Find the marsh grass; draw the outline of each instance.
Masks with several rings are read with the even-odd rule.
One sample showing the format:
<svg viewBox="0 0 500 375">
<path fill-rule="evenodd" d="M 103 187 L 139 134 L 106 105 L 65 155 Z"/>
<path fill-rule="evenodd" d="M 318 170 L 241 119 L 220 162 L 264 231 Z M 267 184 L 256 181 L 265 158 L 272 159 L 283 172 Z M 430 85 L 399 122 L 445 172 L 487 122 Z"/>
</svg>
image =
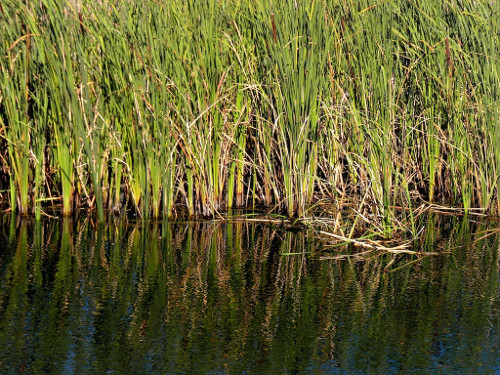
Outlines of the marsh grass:
<svg viewBox="0 0 500 375">
<path fill-rule="evenodd" d="M 310 215 L 311 205 L 330 200 L 339 212 L 347 202 L 356 201 L 356 223 L 367 220 L 388 236 L 401 222 L 416 230 L 413 210 L 422 200 L 468 208 L 479 207 L 493 216 L 500 213 L 499 47 L 500 8 L 498 2 L 464 0 L 459 2 L 351 1 L 262 0 L 257 2 L 242 0 L 112 2 L 81 1 L 77 4 L 47 0 L 19 5 L 19 1 L 5 0 L 0 11 L 0 129 L 1 165 L 8 178 L 2 178 L 1 190 L 10 190 L 10 201 L 4 203 L 25 216 L 34 211 L 39 218 L 50 206 L 69 216 L 80 207 L 96 209 L 101 222 L 107 210 L 156 218 L 183 215 L 213 217 L 230 207 L 264 207 L 292 218 Z"/>
</svg>

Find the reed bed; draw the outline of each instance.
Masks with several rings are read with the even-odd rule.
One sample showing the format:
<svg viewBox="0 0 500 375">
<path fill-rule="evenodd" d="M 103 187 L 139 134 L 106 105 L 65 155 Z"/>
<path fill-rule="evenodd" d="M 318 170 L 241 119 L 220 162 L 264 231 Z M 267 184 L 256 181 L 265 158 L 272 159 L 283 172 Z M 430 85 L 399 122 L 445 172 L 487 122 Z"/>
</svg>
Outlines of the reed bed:
<svg viewBox="0 0 500 375">
<path fill-rule="evenodd" d="M 343 210 L 345 202 L 357 201 L 356 213 L 390 232 L 394 222 L 413 223 L 413 209 L 424 200 L 468 209 L 479 208 L 490 215 L 500 216 L 500 59 L 500 4 L 495 1 L 477 0 L 445 1 L 292 0 L 122 1 L 3 1 L 0 8 L 0 185 L 2 206 L 25 215 L 59 212 L 67 216 L 81 208 L 95 209 L 101 222 L 108 212 L 134 214 L 145 218 L 170 217 L 181 215 L 215 217 L 226 209 L 265 207 L 290 217 L 305 217 L 318 202 Z"/>
</svg>

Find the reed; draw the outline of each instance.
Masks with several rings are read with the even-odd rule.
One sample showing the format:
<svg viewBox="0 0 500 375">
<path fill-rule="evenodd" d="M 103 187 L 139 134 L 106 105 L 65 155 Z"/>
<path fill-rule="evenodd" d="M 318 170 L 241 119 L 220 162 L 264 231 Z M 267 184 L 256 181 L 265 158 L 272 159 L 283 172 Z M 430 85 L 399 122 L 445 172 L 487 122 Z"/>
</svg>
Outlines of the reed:
<svg viewBox="0 0 500 375">
<path fill-rule="evenodd" d="M 348 202 L 357 202 L 360 213 L 369 209 L 373 226 L 389 235 L 401 220 L 416 230 L 412 210 L 423 200 L 466 208 L 480 207 L 493 216 L 500 214 L 499 81 L 500 6 L 498 2 L 465 0 L 454 3 L 390 1 L 239 0 L 114 2 L 82 0 L 76 8 L 72 2 L 45 0 L 19 5 L 18 1 L 4 0 L 0 12 L 0 138 L 2 179 L 0 189 L 10 191 L 9 207 L 25 215 L 35 211 L 38 218 L 50 208 L 69 216 L 81 206 L 96 210 L 102 222 L 106 211 L 134 213 L 144 218 L 168 218 L 185 214 L 211 217 L 230 207 L 266 207 L 291 217 L 307 216 L 316 202 L 332 201 L 339 210 Z"/>
</svg>

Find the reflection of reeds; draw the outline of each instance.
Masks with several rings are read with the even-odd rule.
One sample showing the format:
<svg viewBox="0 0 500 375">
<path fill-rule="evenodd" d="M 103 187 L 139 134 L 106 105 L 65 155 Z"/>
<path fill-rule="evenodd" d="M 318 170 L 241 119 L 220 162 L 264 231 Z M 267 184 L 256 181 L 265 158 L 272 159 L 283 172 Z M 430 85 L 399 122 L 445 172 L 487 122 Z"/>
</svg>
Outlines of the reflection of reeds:
<svg viewBox="0 0 500 375">
<path fill-rule="evenodd" d="M 371 257 L 319 260 L 316 255 L 324 247 L 303 232 L 295 233 L 253 222 L 202 224 L 189 225 L 160 222 L 144 225 L 128 224 L 92 225 L 91 221 L 37 222 L 13 221 L 9 243 L 12 251 L 2 253 L 0 283 L 0 345 L 15 340 L 17 346 L 4 345 L 13 364 L 24 361 L 16 354 L 29 337 L 41 347 L 58 347 L 57 353 L 46 351 L 33 366 L 63 365 L 62 353 L 95 351 L 95 357 L 82 359 L 87 366 L 92 360 L 96 369 L 104 370 L 112 365 L 118 372 L 127 372 L 131 365 L 138 373 L 146 358 L 153 362 L 160 358 L 181 371 L 188 372 L 194 368 L 209 372 L 218 360 L 232 372 L 244 372 L 250 366 L 262 373 L 308 368 L 312 361 L 336 361 L 345 366 L 363 366 L 366 352 L 377 366 L 385 366 L 387 357 L 398 351 L 413 350 L 416 362 L 393 357 L 404 368 L 411 368 L 428 355 L 436 326 L 447 324 L 447 336 L 459 332 L 461 344 L 476 353 L 482 346 L 473 344 L 486 340 L 497 297 L 499 257 L 497 232 L 453 218 L 431 217 L 418 245 L 424 252 L 445 250 L 440 257 L 419 258 L 403 254 L 382 253 Z M 464 361 L 459 352 L 449 352 L 451 363 Z M 129 354 L 110 350 L 115 342 Z M 460 316 L 453 316 L 452 325 L 445 315 L 460 310 Z M 80 335 L 77 341 L 67 340 L 70 334 Z M 5 370 L 6 362 L 0 361 L 0 371 Z"/>
<path fill-rule="evenodd" d="M 359 218 L 387 235 L 402 217 L 415 235 L 412 206 L 419 198 L 450 203 L 469 209 L 475 205 L 498 214 L 500 158 L 497 145 L 500 139 L 498 79 L 499 3 L 467 0 L 451 4 L 427 0 L 416 4 L 395 0 L 373 6 L 369 1 L 219 1 L 124 1 L 119 4 L 91 1 L 65 2 L 46 0 L 19 5 L 19 1 L 5 0 L 0 13 L 0 167 L 7 175 L 0 178 L 1 189 L 10 191 L 9 206 L 24 215 L 34 211 L 39 218 L 43 209 L 53 205 L 67 216 L 80 206 L 95 208 L 102 222 L 106 208 L 116 213 L 130 209 L 142 217 L 169 217 L 180 214 L 213 216 L 228 207 L 258 205 L 277 208 L 289 216 L 303 216 L 313 202 L 357 202 Z"/>
</svg>

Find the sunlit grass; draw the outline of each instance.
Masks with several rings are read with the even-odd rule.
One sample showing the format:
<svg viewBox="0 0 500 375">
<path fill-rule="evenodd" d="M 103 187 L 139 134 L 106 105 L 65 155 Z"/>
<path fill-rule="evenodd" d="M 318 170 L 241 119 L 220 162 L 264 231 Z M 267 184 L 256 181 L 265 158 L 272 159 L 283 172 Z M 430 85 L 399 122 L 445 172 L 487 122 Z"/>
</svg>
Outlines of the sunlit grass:
<svg viewBox="0 0 500 375">
<path fill-rule="evenodd" d="M 229 0 L 189 1 L 81 1 L 77 9 L 70 3 L 45 0 L 19 5 L 19 1 L 5 0 L 0 11 L 0 163 L 8 178 L 3 178 L 1 189 L 10 191 L 8 206 L 22 214 L 40 213 L 52 206 L 66 216 L 82 206 L 97 210 L 100 221 L 108 210 L 116 213 L 127 211 L 142 217 L 170 217 L 183 214 L 212 217 L 230 207 L 267 207 L 290 217 L 301 217 L 317 200 L 332 200 L 340 210 L 345 199 L 357 200 L 378 228 L 390 233 L 404 211 L 393 209 L 404 205 L 409 225 L 414 226 L 412 207 L 424 200 L 470 208 L 481 207 L 492 214 L 500 213 L 500 198 L 499 41 L 500 15 L 498 2 L 465 0 L 455 3 L 390 1 Z"/>
</svg>

